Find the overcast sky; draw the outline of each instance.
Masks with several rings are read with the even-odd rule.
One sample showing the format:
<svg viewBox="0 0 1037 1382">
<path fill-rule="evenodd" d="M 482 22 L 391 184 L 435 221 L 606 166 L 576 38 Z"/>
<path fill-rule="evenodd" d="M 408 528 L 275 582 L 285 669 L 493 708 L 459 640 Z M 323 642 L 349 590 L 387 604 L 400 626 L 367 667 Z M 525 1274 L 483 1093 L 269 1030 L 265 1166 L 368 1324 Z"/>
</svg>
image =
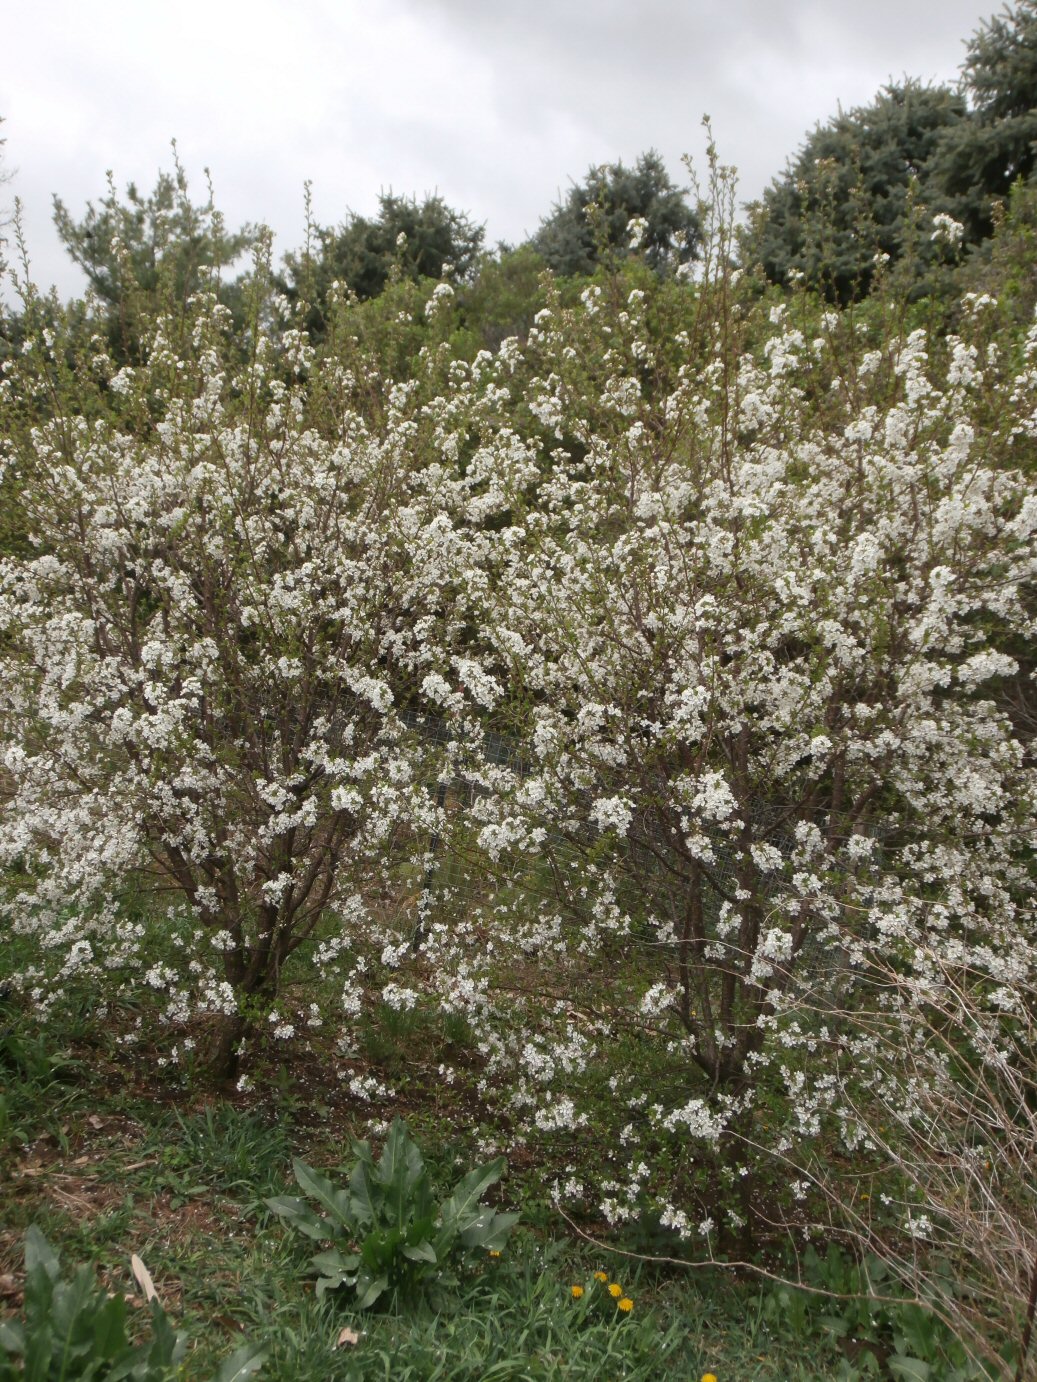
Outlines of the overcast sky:
<svg viewBox="0 0 1037 1382">
<path fill-rule="evenodd" d="M 281 252 L 302 240 L 304 181 L 312 180 L 317 221 L 337 224 L 349 210 L 371 213 L 381 188 L 409 194 L 435 191 L 486 225 L 487 241 L 519 241 L 532 231 L 571 179 L 582 179 L 589 166 L 659 149 L 674 177 L 684 183 L 681 154 L 703 162 L 702 115 L 710 114 L 722 161 L 738 166 L 743 199 L 757 197 L 817 121 L 871 98 L 886 79 L 904 76 L 956 82 L 966 39 L 999 4 L 988 0 L 559 0 L 206 0 L 22 0 L 4 15 L 0 99 L 10 183 L 0 191 L 0 204 L 21 197 L 35 278 L 69 293 L 81 285 L 50 228 L 51 196 L 57 192 L 75 214 L 104 193 L 106 172 L 150 190 L 159 169 L 170 168 L 170 140 L 175 137 L 197 197 L 204 201 L 203 168 L 210 167 L 228 224 L 262 220 L 274 227 Z"/>
</svg>

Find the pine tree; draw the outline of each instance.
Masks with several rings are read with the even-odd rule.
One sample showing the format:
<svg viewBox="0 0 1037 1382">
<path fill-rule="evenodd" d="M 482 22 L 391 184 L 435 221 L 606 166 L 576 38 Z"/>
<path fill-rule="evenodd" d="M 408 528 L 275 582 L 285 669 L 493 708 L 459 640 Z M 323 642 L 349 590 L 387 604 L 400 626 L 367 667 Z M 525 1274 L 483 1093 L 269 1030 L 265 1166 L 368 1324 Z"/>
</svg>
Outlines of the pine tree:
<svg viewBox="0 0 1037 1382">
<path fill-rule="evenodd" d="M 971 38 L 962 71 L 962 85 L 970 100 L 969 118 L 944 134 L 935 173 L 939 186 L 952 203 L 955 216 L 964 223 L 968 240 L 974 242 L 987 238 L 993 230 L 992 203 L 997 199 L 1005 200 L 1016 179 L 1029 180 L 1037 164 L 1037 0 L 1026 0 L 984 23 Z"/>
<path fill-rule="evenodd" d="M 945 131 L 957 128 L 965 119 L 965 100 L 945 86 L 930 86 L 911 79 L 883 87 L 871 104 L 841 112 L 810 134 L 797 155 L 764 193 L 758 227 L 746 240 L 746 257 L 762 263 L 768 278 L 784 285 L 799 273 L 831 300 L 844 304 L 869 292 L 876 272 L 876 256 L 887 255 L 895 262 L 909 250 L 916 256 L 919 280 L 941 253 L 940 247 L 912 226 L 914 207 L 944 210 L 944 199 L 932 182 L 932 161 Z"/>
<path fill-rule="evenodd" d="M 593 273 L 605 255 L 621 259 L 635 252 L 642 254 L 649 266 L 660 272 L 671 271 L 694 257 L 700 238 L 699 218 L 687 202 L 685 192 L 672 182 L 658 153 L 650 149 L 630 169 L 620 162 L 590 169 L 584 182 L 574 185 L 543 221 L 530 243 L 554 272 L 562 276 Z M 646 223 L 641 238 L 631 245 L 630 221 L 640 219 Z"/>
</svg>

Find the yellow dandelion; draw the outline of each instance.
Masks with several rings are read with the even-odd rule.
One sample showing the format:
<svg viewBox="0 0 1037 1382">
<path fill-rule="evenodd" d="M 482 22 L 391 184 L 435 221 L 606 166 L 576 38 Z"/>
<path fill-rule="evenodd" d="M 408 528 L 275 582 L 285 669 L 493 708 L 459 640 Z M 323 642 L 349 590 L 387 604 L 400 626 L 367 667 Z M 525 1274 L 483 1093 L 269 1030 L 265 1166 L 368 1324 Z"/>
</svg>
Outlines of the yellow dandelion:
<svg viewBox="0 0 1037 1382">
<path fill-rule="evenodd" d="M 718 1382 L 716 1375 L 712 1373 L 706 1373 L 701 1377 L 701 1382 Z"/>
<path fill-rule="evenodd" d="M 571 1287 L 571 1293 L 573 1298 L 579 1300 L 584 1294 L 584 1286 L 576 1284 Z"/>
<path fill-rule="evenodd" d="M 492 1258 L 500 1258 L 501 1254 L 501 1250 L 488 1250 L 488 1255 Z"/>
<path fill-rule="evenodd" d="M 606 1273 L 602 1271 L 596 1271 L 594 1274 L 594 1279 L 602 1283 L 607 1283 L 608 1278 Z"/>
<path fill-rule="evenodd" d="M 622 1296 L 622 1287 L 617 1283 L 610 1283 L 608 1287 L 609 1294 L 614 1298 L 618 1298 Z"/>
<path fill-rule="evenodd" d="M 617 1301 L 617 1308 L 625 1313 L 629 1313 L 633 1307 L 633 1302 L 631 1298 L 627 1297 L 623 1297 Z"/>
</svg>

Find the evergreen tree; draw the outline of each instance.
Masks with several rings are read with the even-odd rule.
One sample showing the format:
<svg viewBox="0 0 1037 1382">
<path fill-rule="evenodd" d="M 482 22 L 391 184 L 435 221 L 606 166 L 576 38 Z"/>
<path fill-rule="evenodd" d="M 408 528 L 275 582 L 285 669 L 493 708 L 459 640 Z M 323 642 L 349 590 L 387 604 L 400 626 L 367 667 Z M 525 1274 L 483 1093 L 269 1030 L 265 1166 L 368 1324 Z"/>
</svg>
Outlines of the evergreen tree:
<svg viewBox="0 0 1037 1382">
<path fill-rule="evenodd" d="M 222 276 L 254 242 L 258 233 L 251 225 L 228 233 L 210 195 L 206 203 L 197 206 L 190 200 L 184 169 L 176 161 L 174 174 L 161 173 L 152 192 L 145 197 L 132 182 L 122 199 L 109 175 L 108 192 L 98 205 L 88 202 L 85 215 L 77 221 L 59 197 L 54 198 L 54 223 L 67 253 L 85 274 L 90 288 L 106 310 L 112 347 L 122 358 L 134 356 L 138 325 L 142 316 L 152 315 L 158 305 L 185 314 L 190 297 L 203 288 L 215 290 L 223 303 L 240 315 L 239 293 L 234 282 Z"/>
<path fill-rule="evenodd" d="M 970 100 L 970 117 L 943 134 L 936 173 L 940 187 L 953 204 L 954 213 L 965 226 L 967 240 L 977 242 L 993 233 L 992 201 L 1006 198 L 1015 180 L 1031 178 L 1037 161 L 1037 0 L 1026 0 L 984 23 L 970 40 L 961 80 Z"/>
<path fill-rule="evenodd" d="M 745 240 L 745 255 L 761 262 L 769 279 L 785 285 L 798 273 L 832 300 L 844 304 L 869 292 L 876 270 L 876 254 L 898 261 L 909 248 L 917 255 L 915 271 L 919 277 L 944 251 L 926 232 L 912 231 L 912 206 L 923 205 L 934 211 L 946 209 L 932 178 L 932 162 L 942 134 L 965 121 L 965 100 L 946 87 L 926 85 L 911 79 L 884 87 L 871 104 L 844 112 L 816 127 L 785 171 L 765 192 L 756 229 Z"/>
<path fill-rule="evenodd" d="M 449 264 L 453 277 L 464 282 L 473 274 L 483 242 L 485 228 L 453 209 L 438 195 L 426 195 L 424 199 L 394 195 L 391 191 L 380 195 L 378 216 L 370 218 L 351 213 L 339 228 L 316 228 L 317 253 L 290 254 L 285 258 L 286 290 L 291 298 L 304 297 L 311 305 L 310 329 L 316 334 L 322 333 L 328 291 L 335 280 L 344 284 L 361 302 L 381 295 L 395 266 L 402 277 L 439 279 Z"/>
<path fill-rule="evenodd" d="M 671 271 L 694 256 L 700 240 L 699 219 L 686 200 L 686 193 L 672 182 L 658 153 L 651 150 L 639 157 L 632 169 L 619 162 L 590 169 L 583 183 L 575 184 L 544 220 L 530 243 L 557 275 L 592 274 L 605 254 L 621 259 L 637 251 L 658 272 Z M 631 235 L 630 222 L 641 218 L 646 223 L 640 238 Z"/>
</svg>

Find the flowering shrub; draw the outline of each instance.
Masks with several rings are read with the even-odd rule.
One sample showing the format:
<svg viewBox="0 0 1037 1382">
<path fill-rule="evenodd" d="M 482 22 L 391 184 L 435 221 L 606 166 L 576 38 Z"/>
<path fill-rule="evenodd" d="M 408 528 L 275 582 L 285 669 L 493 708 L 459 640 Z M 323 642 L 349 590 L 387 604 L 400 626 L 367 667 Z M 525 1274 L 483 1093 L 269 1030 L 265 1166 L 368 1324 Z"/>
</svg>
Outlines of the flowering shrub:
<svg viewBox="0 0 1037 1382">
<path fill-rule="evenodd" d="M 0 835 L 8 923 L 38 946 L 19 982 L 44 1008 L 75 972 L 110 990 L 146 984 L 164 993 L 170 1022 L 219 1012 L 228 1060 L 255 1005 L 274 1006 L 284 963 L 311 942 L 314 976 L 335 974 L 346 1021 L 375 986 L 391 1008 L 433 1003 L 469 1019 L 484 1065 L 483 1092 L 547 1147 L 593 1122 L 613 1152 L 596 1173 L 567 1153 L 556 1161 L 560 1199 L 583 1199 L 616 1224 L 644 1212 L 707 1252 L 766 1221 L 808 1229 L 820 1193 L 847 1207 L 830 1167 L 894 1165 L 887 1232 L 917 1241 L 933 1217 L 904 1210 L 906 1186 L 926 1179 L 876 1135 L 886 1106 L 915 1140 L 933 1114 L 926 1089 L 962 1092 L 978 1069 L 1009 1091 L 1027 1058 L 1037 960 L 1032 927 L 1034 768 L 1030 749 L 1037 523 L 1031 464 L 1037 414 L 1037 327 L 1019 340 L 991 340 L 988 298 L 965 299 L 950 337 L 914 328 L 879 298 L 869 322 L 820 310 L 803 294 L 783 301 L 730 270 L 723 222 L 706 237 L 700 282 L 658 283 L 635 265 L 567 295 L 549 284 L 528 337 L 459 361 L 444 342 L 451 293 L 435 291 L 400 326 L 426 333 L 404 383 L 378 373 L 351 331 L 351 304 L 335 299 L 320 355 L 256 278 L 251 328 L 234 338 L 212 296 L 198 296 L 186 321 L 159 318 L 142 364 L 116 371 L 98 346 L 69 383 L 64 343 L 40 334 L 6 368 L 7 460 L 22 492 L 26 543 L 0 564 L 6 795 Z M 145 884 L 178 893 L 158 961 L 123 898 Z M 1013 1120 L 1014 1156 L 1035 1160 L 1032 1126 Z M 437 880 L 431 840 L 452 856 Z M 32 428 L 18 409 L 44 399 Z M 1018 1282 L 1023 1239 L 1008 1245 Z"/>
<path fill-rule="evenodd" d="M 527 749 L 521 768 L 477 772 L 481 848 L 510 871 L 523 856 L 554 867 L 555 899 L 499 925 L 488 975 L 505 947 L 551 968 L 515 1024 L 515 993 L 508 993 L 509 1035 L 493 1046 L 492 1063 L 515 1075 L 513 1100 L 541 1129 L 573 1125 L 578 1080 L 626 1026 L 665 1046 L 671 1057 L 670 1094 L 646 1090 L 640 1068 L 611 1071 L 615 1117 L 623 1122 L 630 1169 L 601 1203 L 612 1220 L 635 1216 L 653 1179 L 641 1142 L 677 1139 L 688 1158 L 726 1144 L 742 1178 L 754 1143 L 793 1159 L 830 1125 L 848 1149 L 864 1138 L 848 1094 L 881 1058 L 842 1014 L 867 1001 L 859 976 L 873 955 L 897 966 L 899 1004 L 921 1005 L 934 976 L 926 954 L 934 942 L 999 988 L 1033 973 L 1034 948 L 1026 925 L 1033 768 L 997 696 L 1020 669 L 1005 647 L 1032 637 L 1036 510 L 1023 460 L 1032 426 L 1036 332 L 1027 339 L 1023 368 L 1001 380 L 995 353 L 981 360 L 967 312 L 961 338 L 935 343 L 918 331 L 869 346 L 840 317 L 824 316 L 811 340 L 777 306 L 768 326 L 735 324 L 757 347 L 734 359 L 718 334 L 706 361 L 665 378 L 638 291 L 616 311 L 589 290 L 581 307 L 544 319 L 534 346 L 545 358 L 525 400 L 559 435 L 550 463 L 511 497 L 511 521 L 493 552 L 482 621 L 494 678 L 526 693 L 508 706 Z M 639 959 L 640 990 L 612 997 L 614 1020 L 575 1024 L 570 1015 L 588 965 L 609 965 L 617 949 Z M 994 429 L 975 427 L 993 386 L 1009 401 Z M 756 1114 L 763 1088 L 776 1108 L 774 1136 L 763 1139 Z M 688 1215 L 669 1202 L 663 1219 L 684 1231 Z"/>
<path fill-rule="evenodd" d="M 0 837 L 0 863 L 23 870 L 21 885 L 3 904 L 16 931 L 37 938 L 40 958 L 20 979 L 44 1009 L 74 973 L 108 990 L 146 985 L 166 995 L 165 1017 L 178 1026 L 199 1010 L 225 1018 L 217 1061 L 229 1067 L 248 1012 L 273 1003 L 284 963 L 308 942 L 320 967 L 343 966 L 358 935 L 371 939 L 370 888 L 385 883 L 402 852 L 411 857 L 434 822 L 428 748 L 409 727 L 464 647 L 449 590 L 457 562 L 451 525 L 415 459 L 406 388 L 390 394 L 377 431 L 349 403 L 353 380 L 329 366 L 314 376 L 312 350 L 298 333 L 256 334 L 250 357 L 242 364 L 223 309 L 204 295 L 195 301 L 184 351 L 172 350 L 173 322 L 157 320 L 145 365 L 113 372 L 103 351 L 91 360 L 108 405 L 103 414 L 72 397 L 6 460 L 20 481 L 30 551 L 0 566 L 0 619 L 7 658 L 0 708 L 5 734 L 6 799 Z M 123 906 L 130 886 L 178 896 L 166 915 L 164 955 L 149 953 L 142 924 Z M 6 400 L 15 408 L 38 376 L 61 384 L 61 344 L 42 340 L 5 382 Z"/>
</svg>

